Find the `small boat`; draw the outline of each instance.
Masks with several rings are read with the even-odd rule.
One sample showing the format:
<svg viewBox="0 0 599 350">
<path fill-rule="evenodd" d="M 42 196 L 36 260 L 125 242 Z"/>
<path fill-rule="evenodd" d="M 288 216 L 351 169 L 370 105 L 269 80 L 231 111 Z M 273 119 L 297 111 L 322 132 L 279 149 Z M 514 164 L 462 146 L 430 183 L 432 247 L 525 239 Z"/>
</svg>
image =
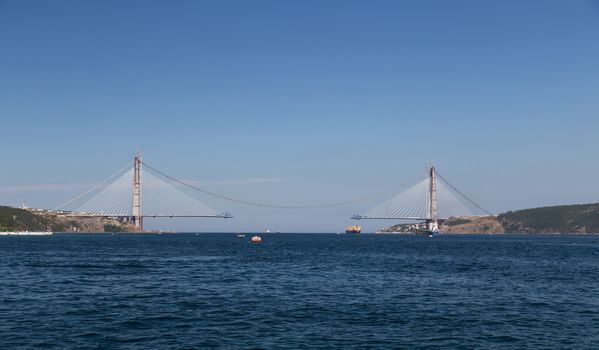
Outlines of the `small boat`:
<svg viewBox="0 0 599 350">
<path fill-rule="evenodd" d="M 414 230 L 414 234 L 419 235 L 425 235 L 429 237 L 432 237 L 440 233 L 436 225 L 431 225 L 430 227 L 428 222 L 426 225 L 422 225 L 418 227 Z"/>
<path fill-rule="evenodd" d="M 242 238 L 246 236 L 245 234 L 237 234 L 237 238 L 238 237 Z"/>
<path fill-rule="evenodd" d="M 438 234 L 438 231 L 434 231 L 426 229 L 424 230 L 415 230 L 413 233 L 413 234 L 418 235 L 425 235 L 429 237 L 432 237 Z"/>
<path fill-rule="evenodd" d="M 50 231 L 41 231 L 37 232 L 33 231 L 32 232 L 28 231 L 19 231 L 17 232 L 0 232 L 0 235 L 10 235 L 29 236 L 34 236 L 51 235 L 54 233 Z"/>
<path fill-rule="evenodd" d="M 251 243 L 256 243 L 254 244 L 260 243 L 262 242 L 262 238 L 259 236 L 253 236 L 251 239 Z"/>
</svg>

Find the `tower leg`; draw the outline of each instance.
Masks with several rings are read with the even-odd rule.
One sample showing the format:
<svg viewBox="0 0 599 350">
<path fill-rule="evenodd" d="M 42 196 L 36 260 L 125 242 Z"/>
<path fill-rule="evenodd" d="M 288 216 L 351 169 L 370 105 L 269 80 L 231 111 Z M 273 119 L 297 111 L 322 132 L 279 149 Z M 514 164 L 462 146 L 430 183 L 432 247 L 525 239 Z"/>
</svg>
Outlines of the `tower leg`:
<svg viewBox="0 0 599 350">
<path fill-rule="evenodd" d="M 426 222 L 427 230 L 435 233 L 439 231 L 438 222 L 437 196 L 436 185 L 436 173 L 435 168 L 433 165 L 430 170 L 429 177 L 429 208 L 428 219 Z"/>
<path fill-rule="evenodd" d="M 435 233 L 439 232 L 438 221 L 439 220 L 427 220 L 426 223 L 426 229 L 431 232 Z"/>
<path fill-rule="evenodd" d="M 139 155 L 134 157 L 134 164 L 133 187 L 133 201 L 132 199 L 133 206 L 132 210 L 134 227 L 136 231 L 143 231 L 143 221 L 141 213 L 141 160 Z"/>
</svg>

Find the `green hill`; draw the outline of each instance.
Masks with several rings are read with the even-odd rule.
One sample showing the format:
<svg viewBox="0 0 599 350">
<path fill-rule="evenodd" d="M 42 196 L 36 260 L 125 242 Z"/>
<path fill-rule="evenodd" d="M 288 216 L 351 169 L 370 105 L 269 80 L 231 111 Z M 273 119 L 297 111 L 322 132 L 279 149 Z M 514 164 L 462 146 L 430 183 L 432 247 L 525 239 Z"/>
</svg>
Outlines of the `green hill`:
<svg viewBox="0 0 599 350">
<path fill-rule="evenodd" d="M 501 223 L 505 232 L 516 233 L 599 233 L 599 203 L 592 204 L 568 205 L 536 208 L 514 211 L 510 211 L 499 215 L 498 219 Z"/>
<path fill-rule="evenodd" d="M 21 209 L 3 206 L 0 206 L 0 231 L 21 231 L 25 230 L 34 231 L 44 231 L 58 229 L 55 231 L 64 231 L 66 227 L 59 225 L 49 218 L 40 215 L 36 215 L 29 211 Z"/>
<path fill-rule="evenodd" d="M 76 218 L 45 211 L 34 211 L 4 206 L 0 206 L 0 231 L 42 231 L 65 232 L 80 232 L 129 231 L 133 228 L 121 223 L 115 219 L 95 217 L 89 218 Z"/>
<path fill-rule="evenodd" d="M 592 204 L 566 205 L 527 209 L 507 212 L 496 216 L 470 217 L 452 217 L 443 222 L 440 229 L 442 233 L 491 233 L 495 234 L 506 233 L 541 234 L 566 234 L 570 233 L 577 234 L 599 234 L 599 203 Z M 414 232 L 414 224 L 399 224 L 380 231 L 383 232 Z"/>
</svg>

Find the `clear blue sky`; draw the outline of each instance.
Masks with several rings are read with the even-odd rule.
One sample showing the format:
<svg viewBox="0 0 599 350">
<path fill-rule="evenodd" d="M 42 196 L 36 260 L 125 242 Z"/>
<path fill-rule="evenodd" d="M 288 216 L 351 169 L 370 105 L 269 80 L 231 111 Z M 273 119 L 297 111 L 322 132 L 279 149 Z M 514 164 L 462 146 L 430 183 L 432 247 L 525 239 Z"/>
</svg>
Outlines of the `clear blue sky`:
<svg viewBox="0 0 599 350">
<path fill-rule="evenodd" d="M 31 206 L 51 207 L 77 194 L 85 184 L 104 179 L 130 160 L 138 147 L 145 151 L 145 161 L 175 176 L 204 182 L 209 190 L 250 200 L 300 205 L 341 200 L 369 194 L 422 176 L 424 163 L 433 159 L 442 174 L 492 212 L 565 203 L 599 202 L 599 140 L 599 1 L 16 1 L 0 1 L 0 114 L 2 130 L 2 170 L 0 174 L 0 203 L 14 205 L 26 198 Z M 201 195 L 203 202 L 236 215 L 232 220 L 187 220 L 154 222 L 155 227 L 226 230 L 336 231 L 351 223 L 349 215 L 369 209 L 387 197 L 347 207 L 316 211 L 252 209 Z M 362 222 L 368 231 L 391 223 Z"/>
</svg>

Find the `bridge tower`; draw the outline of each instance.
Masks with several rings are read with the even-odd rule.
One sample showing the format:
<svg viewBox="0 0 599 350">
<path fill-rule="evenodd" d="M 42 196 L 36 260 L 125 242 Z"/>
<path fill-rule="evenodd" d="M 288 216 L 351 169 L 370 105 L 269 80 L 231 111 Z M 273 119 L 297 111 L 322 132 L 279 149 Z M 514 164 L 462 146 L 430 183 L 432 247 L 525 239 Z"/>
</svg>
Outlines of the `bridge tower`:
<svg viewBox="0 0 599 350">
<path fill-rule="evenodd" d="M 134 227 L 136 231 L 143 231 L 143 218 L 141 214 L 141 154 L 137 154 L 134 158 L 133 190 L 132 209 Z"/>
<path fill-rule="evenodd" d="M 427 217 L 426 224 L 427 230 L 434 232 L 438 232 L 438 220 L 437 197 L 436 178 L 436 174 L 435 167 L 431 166 L 429 173 L 429 180 L 427 204 L 428 204 L 427 213 L 428 219 Z"/>
</svg>

